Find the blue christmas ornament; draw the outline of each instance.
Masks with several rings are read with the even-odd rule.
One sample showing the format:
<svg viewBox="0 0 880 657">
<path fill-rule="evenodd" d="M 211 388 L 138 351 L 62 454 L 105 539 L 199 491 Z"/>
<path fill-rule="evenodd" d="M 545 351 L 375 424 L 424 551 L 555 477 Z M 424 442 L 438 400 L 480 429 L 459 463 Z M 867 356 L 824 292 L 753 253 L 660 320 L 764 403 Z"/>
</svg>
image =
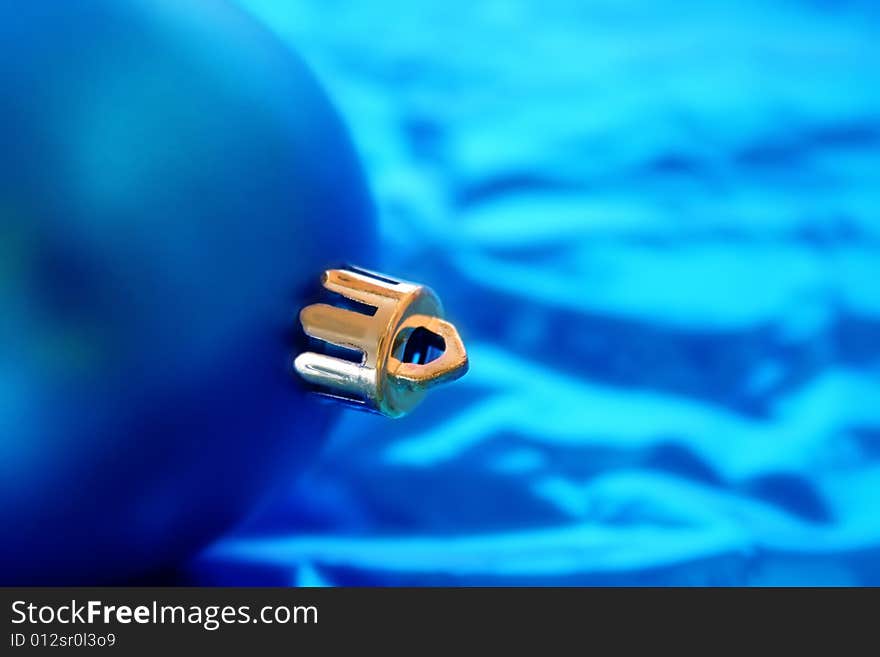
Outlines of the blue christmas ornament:
<svg viewBox="0 0 880 657">
<path fill-rule="evenodd" d="M 311 300 L 305 293 L 326 266 L 345 261 L 374 265 L 374 226 L 362 176 L 342 125 L 314 81 L 283 45 L 239 10 L 223 2 L 93 0 L 85 3 L 34 0 L 0 6 L 0 476 L 0 584 L 125 582 L 174 564 L 238 519 L 272 483 L 292 475 L 313 453 L 340 407 L 323 404 L 300 388 L 290 370 L 300 308 Z"/>
</svg>

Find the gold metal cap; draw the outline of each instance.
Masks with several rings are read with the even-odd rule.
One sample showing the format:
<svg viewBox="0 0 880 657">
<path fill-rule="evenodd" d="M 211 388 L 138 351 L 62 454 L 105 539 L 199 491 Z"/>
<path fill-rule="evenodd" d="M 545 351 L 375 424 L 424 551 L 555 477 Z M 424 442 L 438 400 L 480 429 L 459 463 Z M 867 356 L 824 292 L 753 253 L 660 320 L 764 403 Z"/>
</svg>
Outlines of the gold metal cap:
<svg viewBox="0 0 880 657">
<path fill-rule="evenodd" d="M 300 313 L 300 322 L 305 333 L 315 339 L 315 351 L 302 352 L 294 360 L 295 371 L 318 392 L 391 417 L 402 417 L 420 402 L 427 390 L 439 384 L 461 378 L 468 369 L 467 353 L 455 327 L 443 319 L 442 305 L 434 292 L 428 287 L 394 279 L 354 267 L 324 271 L 322 287 L 338 296 L 339 304 L 316 303 L 303 308 Z"/>
</svg>

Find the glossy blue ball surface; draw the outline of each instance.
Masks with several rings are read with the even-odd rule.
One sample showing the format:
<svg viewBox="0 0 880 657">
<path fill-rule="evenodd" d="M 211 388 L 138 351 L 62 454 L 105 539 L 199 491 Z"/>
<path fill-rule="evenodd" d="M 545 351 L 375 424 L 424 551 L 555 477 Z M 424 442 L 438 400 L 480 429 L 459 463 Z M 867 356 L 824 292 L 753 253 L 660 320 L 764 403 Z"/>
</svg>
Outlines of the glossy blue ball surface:
<svg viewBox="0 0 880 657">
<path fill-rule="evenodd" d="M 272 483 L 292 474 L 314 452 L 336 410 L 306 397 L 290 378 L 291 337 L 305 291 L 326 265 L 349 260 L 370 265 L 374 251 L 374 224 L 363 178 L 344 130 L 323 94 L 292 53 L 238 9 L 221 2 L 91 0 L 88 4 L 38 0 L 0 6 L 0 500 L 0 584 L 124 582 L 174 564 L 242 516 Z"/>
</svg>

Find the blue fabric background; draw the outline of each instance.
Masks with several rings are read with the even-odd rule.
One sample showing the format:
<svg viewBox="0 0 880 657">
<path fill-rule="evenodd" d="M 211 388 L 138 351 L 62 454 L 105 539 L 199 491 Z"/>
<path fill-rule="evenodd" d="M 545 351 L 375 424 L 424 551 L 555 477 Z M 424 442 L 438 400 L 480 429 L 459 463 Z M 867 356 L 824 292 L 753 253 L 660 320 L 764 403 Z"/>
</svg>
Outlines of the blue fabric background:
<svg viewBox="0 0 880 657">
<path fill-rule="evenodd" d="M 471 371 L 462 382 L 438 392 L 402 422 L 348 412 L 319 462 L 240 529 L 213 546 L 191 564 L 194 581 L 207 583 L 334 584 L 880 584 L 880 12 L 874 2 L 763 1 L 666 3 L 568 0 L 366 2 L 245 0 L 242 4 L 301 52 L 328 90 L 351 128 L 379 204 L 388 272 L 429 283 L 438 291 L 470 347 Z"/>
</svg>

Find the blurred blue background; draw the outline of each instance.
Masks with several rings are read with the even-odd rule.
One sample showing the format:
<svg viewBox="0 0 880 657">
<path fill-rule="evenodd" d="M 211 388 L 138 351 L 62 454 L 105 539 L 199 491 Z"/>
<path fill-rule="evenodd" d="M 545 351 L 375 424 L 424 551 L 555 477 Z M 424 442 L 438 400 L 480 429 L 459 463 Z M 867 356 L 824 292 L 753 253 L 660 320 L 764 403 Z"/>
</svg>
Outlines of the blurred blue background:
<svg viewBox="0 0 880 657">
<path fill-rule="evenodd" d="M 243 0 L 243 5 L 301 53 L 327 88 L 350 127 L 379 205 L 387 271 L 433 285 L 468 343 L 472 370 L 461 382 L 436 393 L 413 416 L 398 422 L 351 412 L 338 425 L 318 462 L 242 526 L 190 563 L 194 583 L 330 584 L 880 584 L 880 10 L 875 2 L 748 1 L 733 3 L 553 0 L 372 2 Z"/>
</svg>

